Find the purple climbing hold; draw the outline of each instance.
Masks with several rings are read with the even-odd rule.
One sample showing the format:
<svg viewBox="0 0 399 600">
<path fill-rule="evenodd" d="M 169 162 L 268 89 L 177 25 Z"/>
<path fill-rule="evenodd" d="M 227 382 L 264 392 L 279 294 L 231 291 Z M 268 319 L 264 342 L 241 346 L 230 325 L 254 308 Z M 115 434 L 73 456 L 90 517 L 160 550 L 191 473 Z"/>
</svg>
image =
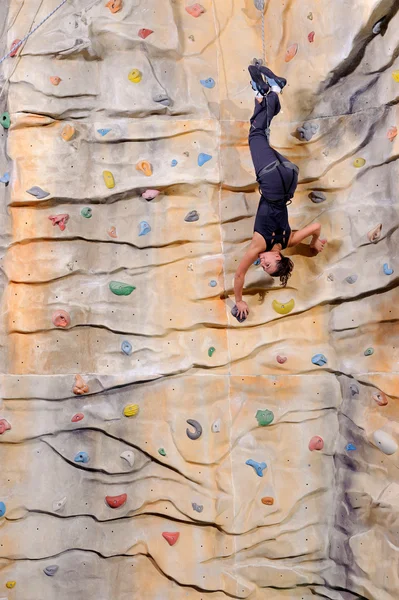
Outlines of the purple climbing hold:
<svg viewBox="0 0 399 600">
<path fill-rule="evenodd" d="M 203 505 L 199 505 L 195 503 L 192 503 L 192 506 L 193 510 L 199 513 L 201 513 L 203 510 Z"/>
<path fill-rule="evenodd" d="M 246 319 L 248 317 L 244 316 L 240 317 L 239 315 L 239 311 L 236 305 L 235 304 L 231 311 L 231 314 L 236 318 L 239 323 L 243 323 Z"/>
<path fill-rule="evenodd" d="M 49 566 L 43 569 L 43 571 L 46 575 L 50 577 L 54 576 L 59 569 L 59 566 L 57 565 L 49 565 Z"/>
</svg>

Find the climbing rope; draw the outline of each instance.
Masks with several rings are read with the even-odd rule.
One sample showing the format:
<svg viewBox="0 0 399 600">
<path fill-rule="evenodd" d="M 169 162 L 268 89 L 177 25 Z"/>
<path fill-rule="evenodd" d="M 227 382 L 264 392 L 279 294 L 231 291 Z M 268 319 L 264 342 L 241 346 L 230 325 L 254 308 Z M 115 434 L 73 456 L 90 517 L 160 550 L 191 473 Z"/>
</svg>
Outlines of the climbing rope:
<svg viewBox="0 0 399 600">
<path fill-rule="evenodd" d="M 266 65 L 266 54 L 265 33 L 265 0 L 254 0 L 255 7 L 262 13 L 261 20 L 262 43 L 263 49 L 263 55 L 262 57 Z"/>
<path fill-rule="evenodd" d="M 28 32 L 28 33 L 25 37 L 12 47 L 10 51 L 4 56 L 0 60 L 0 64 L 12 54 L 16 50 L 34 33 L 56 12 L 69 0 L 62 0 L 62 2 L 49 13 L 35 28 Z"/>
</svg>

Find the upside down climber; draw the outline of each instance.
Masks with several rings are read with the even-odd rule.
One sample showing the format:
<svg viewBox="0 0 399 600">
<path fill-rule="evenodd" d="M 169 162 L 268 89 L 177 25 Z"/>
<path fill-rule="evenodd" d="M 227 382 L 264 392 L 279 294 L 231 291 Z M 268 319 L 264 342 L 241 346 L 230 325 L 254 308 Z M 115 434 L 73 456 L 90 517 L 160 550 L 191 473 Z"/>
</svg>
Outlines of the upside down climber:
<svg viewBox="0 0 399 600">
<path fill-rule="evenodd" d="M 299 230 L 291 231 L 288 218 L 287 204 L 291 202 L 298 183 L 298 167 L 272 148 L 269 143 L 270 125 L 272 120 L 281 110 L 279 94 L 286 84 L 286 80 L 278 77 L 269 69 L 257 62 L 248 67 L 252 79 L 251 84 L 256 95 L 254 112 L 250 120 L 249 145 L 261 196 L 255 220 L 253 237 L 250 245 L 239 265 L 235 274 L 234 289 L 236 304 L 235 315 L 240 320 L 245 319 L 249 312 L 248 305 L 242 299 L 245 275 L 251 265 L 259 258 L 263 270 L 273 277 L 279 277 L 282 285 L 285 287 L 294 267 L 292 260 L 281 253 L 286 248 L 295 246 L 311 235 L 310 246 L 318 253 L 322 251 L 326 241 L 320 239 L 321 227 L 320 223 L 314 223 Z"/>
</svg>

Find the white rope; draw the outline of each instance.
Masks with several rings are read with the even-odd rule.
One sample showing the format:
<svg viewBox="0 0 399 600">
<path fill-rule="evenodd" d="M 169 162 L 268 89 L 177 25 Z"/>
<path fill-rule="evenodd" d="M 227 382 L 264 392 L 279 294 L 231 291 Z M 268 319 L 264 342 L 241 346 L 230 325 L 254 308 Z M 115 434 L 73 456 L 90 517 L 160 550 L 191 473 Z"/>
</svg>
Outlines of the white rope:
<svg viewBox="0 0 399 600">
<path fill-rule="evenodd" d="M 54 9 L 33 29 L 17 44 L 15 44 L 7 54 L 1 58 L 0 63 L 0 64 L 6 59 L 16 50 L 35 32 L 57 11 L 69 0 L 62 0 L 62 2 Z"/>
<path fill-rule="evenodd" d="M 261 28 L 262 34 L 263 58 L 266 65 L 266 54 L 265 33 L 265 0 L 254 0 L 254 4 L 256 8 L 257 9 L 262 12 Z"/>
</svg>

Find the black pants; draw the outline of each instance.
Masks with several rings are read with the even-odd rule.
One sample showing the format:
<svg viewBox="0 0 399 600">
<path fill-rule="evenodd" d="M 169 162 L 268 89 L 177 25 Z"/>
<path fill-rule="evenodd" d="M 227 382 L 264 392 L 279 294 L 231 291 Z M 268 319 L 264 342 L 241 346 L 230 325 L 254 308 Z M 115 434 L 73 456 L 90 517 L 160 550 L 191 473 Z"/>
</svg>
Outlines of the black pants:
<svg viewBox="0 0 399 600">
<path fill-rule="evenodd" d="M 270 201 L 284 200 L 288 202 L 293 196 L 297 185 L 299 168 L 270 146 L 268 138 L 270 123 L 274 116 L 279 113 L 281 108 L 278 96 L 275 92 L 271 92 L 259 103 L 256 99 L 254 113 L 251 119 L 251 126 L 249 136 L 249 145 L 257 179 L 263 197 Z"/>
</svg>

